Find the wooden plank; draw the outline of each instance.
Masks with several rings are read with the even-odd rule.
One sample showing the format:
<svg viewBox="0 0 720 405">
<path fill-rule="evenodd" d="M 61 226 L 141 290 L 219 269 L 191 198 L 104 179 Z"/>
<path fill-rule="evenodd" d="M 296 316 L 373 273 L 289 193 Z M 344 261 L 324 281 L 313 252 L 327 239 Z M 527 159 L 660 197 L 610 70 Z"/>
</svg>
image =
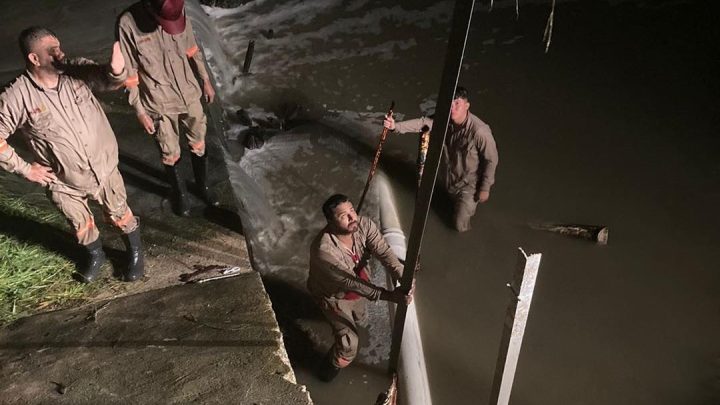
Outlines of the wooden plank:
<svg viewBox="0 0 720 405">
<path fill-rule="evenodd" d="M 507 285 L 513 293 L 513 297 L 508 309 L 496 367 L 490 400 L 490 405 L 507 405 L 509 401 L 528 317 L 542 254 L 533 254 L 529 256 L 520 248 L 517 267 L 514 276 L 513 282 Z"/>
</svg>

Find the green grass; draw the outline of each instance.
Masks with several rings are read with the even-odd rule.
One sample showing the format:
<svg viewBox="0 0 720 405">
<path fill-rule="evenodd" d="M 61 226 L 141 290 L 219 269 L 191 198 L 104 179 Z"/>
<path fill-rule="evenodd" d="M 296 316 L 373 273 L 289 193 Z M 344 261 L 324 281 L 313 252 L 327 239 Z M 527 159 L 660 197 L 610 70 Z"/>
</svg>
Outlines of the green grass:
<svg viewBox="0 0 720 405">
<path fill-rule="evenodd" d="M 20 317 L 40 311 L 54 309 L 82 299 L 89 292 L 91 287 L 73 281 L 70 276 L 75 269 L 75 264 L 63 256 L 42 246 L 20 240 L 12 235 L 11 230 L 0 234 L 0 325 L 8 323 Z M 62 229 L 67 229 L 64 217 L 53 207 L 39 188 L 21 183 L 25 181 L 3 172 L 0 176 L 0 221 L 2 216 L 28 219 L 30 227 L 35 222 Z"/>
</svg>

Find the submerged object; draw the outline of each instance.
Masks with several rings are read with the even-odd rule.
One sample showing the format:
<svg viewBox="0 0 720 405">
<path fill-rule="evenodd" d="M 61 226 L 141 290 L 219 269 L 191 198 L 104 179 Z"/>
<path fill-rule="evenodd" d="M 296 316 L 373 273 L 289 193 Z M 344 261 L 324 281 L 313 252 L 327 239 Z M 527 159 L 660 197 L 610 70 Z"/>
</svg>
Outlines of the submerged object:
<svg viewBox="0 0 720 405">
<path fill-rule="evenodd" d="M 593 241 L 599 244 L 606 245 L 608 240 L 608 227 L 601 225 L 564 224 L 544 223 L 530 223 L 529 226 L 533 229 L 554 232 L 562 235 L 585 239 Z"/>
</svg>

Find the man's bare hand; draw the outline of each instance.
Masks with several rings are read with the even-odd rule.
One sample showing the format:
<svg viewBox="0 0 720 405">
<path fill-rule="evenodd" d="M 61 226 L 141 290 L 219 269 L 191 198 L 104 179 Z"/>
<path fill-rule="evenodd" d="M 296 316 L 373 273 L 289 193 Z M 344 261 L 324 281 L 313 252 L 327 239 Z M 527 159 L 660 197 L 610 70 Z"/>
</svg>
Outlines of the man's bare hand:
<svg viewBox="0 0 720 405">
<path fill-rule="evenodd" d="M 138 120 L 148 134 L 154 134 L 156 130 L 155 127 L 154 123 L 151 117 L 145 113 L 137 114 Z"/>
<path fill-rule="evenodd" d="M 393 130 L 395 130 L 395 121 L 392 115 L 390 114 L 391 115 L 386 115 L 383 124 L 383 126 L 388 129 L 392 131 Z"/>
<path fill-rule="evenodd" d="M 384 290 L 380 298 L 383 300 L 393 302 L 399 304 L 403 304 L 408 305 L 412 302 L 414 290 L 414 286 L 409 293 L 405 294 L 401 289 L 397 288 L 391 291 Z"/>
<path fill-rule="evenodd" d="M 30 181 L 46 186 L 57 181 L 57 178 L 50 167 L 43 166 L 37 163 L 33 163 L 29 172 L 25 177 Z"/>
<path fill-rule="evenodd" d="M 216 94 L 211 82 L 208 78 L 203 81 L 203 94 L 204 98 L 207 103 L 211 103 L 214 101 L 215 95 Z"/>
<path fill-rule="evenodd" d="M 490 192 L 488 191 L 479 191 L 475 194 L 474 198 L 476 202 L 483 203 L 487 202 L 489 200 Z"/>
<path fill-rule="evenodd" d="M 125 61 L 120 48 L 120 43 L 116 40 L 113 45 L 111 57 L 110 62 L 111 70 L 114 75 L 120 75 L 124 71 L 125 65 Z"/>
</svg>

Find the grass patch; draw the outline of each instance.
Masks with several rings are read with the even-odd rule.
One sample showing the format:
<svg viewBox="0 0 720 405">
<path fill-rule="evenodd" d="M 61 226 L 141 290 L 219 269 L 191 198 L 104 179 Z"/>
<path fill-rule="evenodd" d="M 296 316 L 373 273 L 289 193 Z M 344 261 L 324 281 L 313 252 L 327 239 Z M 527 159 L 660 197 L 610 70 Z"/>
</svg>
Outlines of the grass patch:
<svg viewBox="0 0 720 405">
<path fill-rule="evenodd" d="M 15 236 L 12 229 L 4 228 L 0 235 L 0 325 L 8 323 L 20 317 L 40 311 L 58 308 L 83 298 L 90 292 L 92 287 L 75 282 L 70 277 L 75 268 L 75 263 L 64 256 L 35 243 L 24 241 Z M 59 229 L 68 229 L 64 218 L 46 198 L 41 189 L 29 184 L 22 184 L 23 180 L 3 172 L 0 176 L 0 216 L 25 220 L 30 228 L 35 223 Z"/>
</svg>

